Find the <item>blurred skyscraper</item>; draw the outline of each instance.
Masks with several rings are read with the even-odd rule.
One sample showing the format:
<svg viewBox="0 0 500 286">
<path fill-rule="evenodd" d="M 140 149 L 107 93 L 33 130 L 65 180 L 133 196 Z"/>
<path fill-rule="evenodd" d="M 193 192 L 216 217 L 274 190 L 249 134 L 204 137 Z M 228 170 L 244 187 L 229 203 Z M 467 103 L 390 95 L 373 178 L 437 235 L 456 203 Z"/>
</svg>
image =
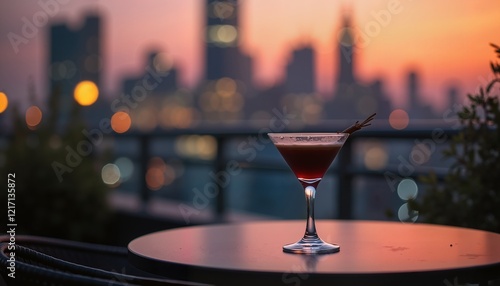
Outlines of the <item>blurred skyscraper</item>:
<svg viewBox="0 0 500 286">
<path fill-rule="evenodd" d="M 205 63 L 205 71 L 204 82 L 202 82 L 197 93 L 199 97 L 198 103 L 204 119 L 211 121 L 235 122 L 244 118 L 243 108 L 245 104 L 245 97 L 252 93 L 253 84 L 252 83 L 252 60 L 249 56 L 242 53 L 239 44 L 240 36 L 238 11 L 239 7 L 237 1 L 227 0 L 207 0 L 206 10 Z"/>
<path fill-rule="evenodd" d="M 145 62 L 143 73 L 136 76 L 131 76 L 123 80 L 122 89 L 123 94 L 130 96 L 138 90 L 145 90 L 149 93 L 147 95 L 162 96 L 167 93 L 176 91 L 178 87 L 178 73 L 176 69 L 173 65 L 173 62 L 167 54 L 155 50 L 148 53 Z M 145 88 L 144 85 L 151 86 L 151 88 Z"/>
<path fill-rule="evenodd" d="M 448 105 L 450 108 L 454 108 L 458 103 L 459 99 L 459 91 L 457 86 L 453 85 L 448 88 Z"/>
<path fill-rule="evenodd" d="M 76 86 L 80 81 L 86 80 L 91 81 L 99 87 L 101 86 L 102 63 L 101 44 L 101 23 L 100 18 L 96 15 L 90 15 L 85 17 L 82 26 L 78 29 L 72 29 L 64 23 L 52 25 L 50 29 L 49 38 L 49 61 L 48 65 L 49 73 L 49 94 L 56 92 L 60 92 L 60 115 L 58 125 L 60 127 L 64 127 L 68 120 L 74 103 L 73 93 Z M 86 117 L 92 117 L 91 114 L 95 114 L 95 110 L 91 113 L 84 110 Z"/>
<path fill-rule="evenodd" d="M 416 71 L 411 71 L 408 75 L 407 82 L 408 94 L 409 100 L 408 112 L 410 119 L 414 118 L 423 119 L 436 118 L 431 107 L 429 104 L 424 104 L 422 101 L 422 95 L 420 91 L 420 81 L 419 76 Z"/>
<path fill-rule="evenodd" d="M 252 59 L 248 56 L 242 53 L 239 46 L 240 38 L 238 2 L 235 0 L 207 0 L 206 13 L 207 18 L 206 37 L 205 80 L 216 80 L 224 77 L 228 77 L 242 81 L 248 87 L 252 85 Z"/>
<path fill-rule="evenodd" d="M 361 83 L 357 78 L 355 72 L 356 52 L 357 54 L 354 32 L 351 21 L 351 15 L 345 12 L 343 15 L 339 36 L 335 38 L 338 58 L 337 65 L 337 75 L 333 97 L 326 105 L 326 109 L 327 119 L 359 119 L 376 112 L 378 118 L 388 118 L 391 109 L 391 105 L 383 88 L 383 80 L 377 79 L 372 83 Z"/>
<path fill-rule="evenodd" d="M 350 15 L 344 13 L 342 26 L 339 34 L 338 41 L 338 48 L 339 50 L 337 56 L 338 56 L 337 81 L 337 85 L 351 85 L 356 83 L 355 75 L 353 70 L 355 57 L 354 53 L 355 43 L 354 37 L 352 29 Z"/>
<path fill-rule="evenodd" d="M 286 68 L 285 89 L 286 87 L 287 92 L 294 93 L 312 93 L 316 91 L 315 85 L 315 81 L 316 77 L 315 73 L 314 50 L 310 47 L 305 47 L 293 51 L 291 58 Z"/>
<path fill-rule="evenodd" d="M 143 68 L 139 74 L 128 77 L 123 80 L 121 90 L 121 94 L 119 97 L 120 105 L 112 105 L 112 108 L 125 110 L 130 114 L 132 121 L 132 128 L 137 128 L 142 131 L 151 131 L 160 126 L 165 129 L 175 127 L 189 127 L 192 119 L 191 111 L 183 109 L 191 105 L 190 98 L 183 93 L 179 92 L 178 81 L 178 72 L 171 57 L 165 52 L 161 52 L 154 50 L 146 54 Z"/>
</svg>

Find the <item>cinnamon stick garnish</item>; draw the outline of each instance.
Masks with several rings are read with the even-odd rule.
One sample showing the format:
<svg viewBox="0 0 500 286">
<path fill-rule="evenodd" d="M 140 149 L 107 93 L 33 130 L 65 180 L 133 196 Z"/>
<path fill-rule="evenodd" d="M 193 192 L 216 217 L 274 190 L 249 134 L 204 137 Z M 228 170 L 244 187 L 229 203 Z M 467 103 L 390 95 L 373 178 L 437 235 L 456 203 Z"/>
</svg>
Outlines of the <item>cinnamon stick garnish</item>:
<svg viewBox="0 0 500 286">
<path fill-rule="evenodd" d="M 372 124 L 368 122 L 370 122 L 373 120 L 376 114 L 377 113 L 374 113 L 371 115 L 362 122 L 360 124 L 359 121 L 356 121 L 355 124 L 354 124 L 343 131 L 341 132 L 351 134 L 363 128 L 364 127 L 370 126 Z"/>
</svg>

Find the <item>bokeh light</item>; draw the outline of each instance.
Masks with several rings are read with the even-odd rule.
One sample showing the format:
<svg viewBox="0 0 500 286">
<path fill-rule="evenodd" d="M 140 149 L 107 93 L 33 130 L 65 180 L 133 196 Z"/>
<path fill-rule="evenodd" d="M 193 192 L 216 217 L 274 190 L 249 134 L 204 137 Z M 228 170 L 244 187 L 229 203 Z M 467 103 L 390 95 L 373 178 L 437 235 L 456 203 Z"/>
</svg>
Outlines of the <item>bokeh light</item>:
<svg viewBox="0 0 500 286">
<path fill-rule="evenodd" d="M 398 217 L 401 222 L 413 223 L 414 222 L 418 219 L 418 212 L 414 210 L 410 210 L 408 205 L 409 204 L 405 203 L 399 208 L 398 213 Z"/>
<path fill-rule="evenodd" d="M 413 179 L 402 179 L 398 185 L 397 190 L 398 196 L 403 200 L 408 200 L 414 198 L 416 198 L 418 193 L 418 187 L 416 183 Z"/>
<path fill-rule="evenodd" d="M 300 97 L 302 98 L 301 103 L 301 107 L 297 110 L 302 110 L 301 115 L 301 117 L 304 122 L 304 123 L 313 125 L 318 123 L 322 115 L 323 111 L 323 107 L 319 101 L 315 99 L 314 95 L 310 95 L 304 94 Z"/>
<path fill-rule="evenodd" d="M 222 110 L 223 110 L 234 113 L 240 112 L 244 105 L 244 99 L 242 95 L 240 93 L 236 92 L 237 93 L 233 93 L 230 97 L 225 98 L 222 102 Z"/>
<path fill-rule="evenodd" d="M 169 71 L 172 67 L 173 66 L 173 62 L 172 57 L 168 54 L 163 52 L 155 55 L 153 60 L 153 64 L 156 71 L 161 73 L 165 73 Z"/>
<path fill-rule="evenodd" d="M 146 173 L 146 181 L 148 188 L 155 191 L 158 190 L 164 185 L 165 181 L 162 168 L 156 167 L 149 167 Z"/>
<path fill-rule="evenodd" d="M 150 160 L 146 174 L 146 183 L 149 189 L 156 191 L 160 189 L 164 186 L 171 184 L 176 178 L 176 174 L 175 169 L 171 166 L 167 164 L 159 157 L 155 157 Z"/>
<path fill-rule="evenodd" d="M 211 114 L 213 116 L 224 119 L 224 123 L 230 124 L 239 119 L 242 114 L 241 112 L 245 103 L 245 99 L 241 92 L 241 89 L 245 89 L 236 81 L 228 77 L 224 77 L 216 81 L 211 81 L 207 86 L 206 90 L 200 95 L 199 101 L 200 105 L 204 112 Z"/>
<path fill-rule="evenodd" d="M 211 4 L 215 6 L 211 10 L 213 14 L 212 17 L 216 17 L 220 19 L 227 19 L 231 17 L 233 17 L 235 9 L 235 8 L 231 2 L 217 1 L 216 1 Z"/>
<path fill-rule="evenodd" d="M 238 37 L 238 32 L 237 30 L 234 26 L 230 25 L 214 25 L 209 28 L 208 33 L 208 39 L 209 41 L 222 46 L 230 46 L 235 44 Z"/>
<path fill-rule="evenodd" d="M 229 44 L 235 41 L 238 35 L 237 31 L 235 27 L 230 25 L 221 25 L 217 31 L 217 38 L 218 38 L 220 42 Z"/>
<path fill-rule="evenodd" d="M 42 112 L 39 107 L 35 106 L 31 106 L 26 110 L 25 117 L 26 123 L 29 129 L 35 129 L 40 123 L 42 119 Z"/>
<path fill-rule="evenodd" d="M 109 163 L 111 164 L 107 164 L 102 168 L 101 175 L 103 182 L 108 185 L 114 185 L 118 183 L 120 179 L 121 176 L 119 168 L 114 164 Z"/>
<path fill-rule="evenodd" d="M 172 105 L 170 106 L 164 106 L 160 112 L 159 116 L 159 120 L 162 127 L 167 128 L 178 128 L 182 129 L 187 128 L 192 126 L 195 115 L 195 110 L 192 108 Z"/>
<path fill-rule="evenodd" d="M 406 129 L 409 123 L 409 116 L 407 112 L 405 110 L 401 109 L 394 109 L 390 114 L 389 119 L 389 123 L 392 128 L 398 130 Z"/>
<path fill-rule="evenodd" d="M 198 153 L 201 158 L 204 159 L 213 159 L 215 155 L 217 146 L 217 143 L 214 137 L 207 135 L 203 135 L 205 136 L 200 136 L 196 141 L 196 145 L 198 149 Z"/>
<path fill-rule="evenodd" d="M 117 133 L 123 133 L 129 130 L 131 125 L 131 119 L 128 113 L 121 111 L 117 111 L 111 118 L 111 126 L 113 130 Z"/>
<path fill-rule="evenodd" d="M 125 182 L 125 181 L 129 180 L 132 175 L 134 171 L 134 165 L 132 161 L 128 158 L 126 157 L 120 157 L 115 160 L 114 164 L 118 167 L 121 175 L 121 181 Z"/>
<path fill-rule="evenodd" d="M 85 80 L 87 81 L 83 81 L 79 82 L 75 88 L 74 93 L 74 97 L 78 104 L 82 105 L 83 106 L 87 106 L 91 105 L 96 102 L 97 99 L 99 94 L 99 90 L 97 86 L 94 82 Z"/>
<path fill-rule="evenodd" d="M 219 103 L 218 102 L 218 98 L 214 92 L 213 92 L 206 91 L 201 94 L 200 99 L 199 98 L 201 108 L 205 111 L 208 112 L 216 111 L 218 107 Z"/>
<path fill-rule="evenodd" d="M 234 93 L 235 93 L 237 89 L 237 85 L 236 83 L 233 79 L 226 77 L 225 77 L 218 80 L 217 81 L 215 85 L 216 92 L 220 94 L 224 97 L 226 97 L 230 96 Z"/>
<path fill-rule="evenodd" d="M 388 160 L 388 155 L 385 149 L 380 146 L 372 146 L 365 152 L 364 159 L 364 163 L 366 167 L 367 168 L 371 170 L 380 170 L 386 167 Z"/>
<path fill-rule="evenodd" d="M 214 158 L 216 152 L 217 146 L 216 140 L 213 136 L 207 135 L 189 135 L 185 136 L 181 136 L 176 139 L 175 146 L 175 150 L 179 155 L 193 158 L 209 160 Z"/>
<path fill-rule="evenodd" d="M 158 112 L 156 108 L 152 106 L 146 106 L 142 108 L 140 108 L 133 113 L 133 117 L 134 127 L 138 128 L 141 131 L 145 132 L 149 132 L 156 128 L 158 125 Z"/>
<path fill-rule="evenodd" d="M 4 92 L 0 92 L 0 113 L 2 113 L 7 109 L 8 105 L 8 100 L 7 96 Z"/>
<path fill-rule="evenodd" d="M 166 163 L 164 170 L 164 185 L 166 186 L 171 184 L 175 179 L 176 178 L 176 174 L 175 169 L 171 166 L 167 164 Z"/>
</svg>

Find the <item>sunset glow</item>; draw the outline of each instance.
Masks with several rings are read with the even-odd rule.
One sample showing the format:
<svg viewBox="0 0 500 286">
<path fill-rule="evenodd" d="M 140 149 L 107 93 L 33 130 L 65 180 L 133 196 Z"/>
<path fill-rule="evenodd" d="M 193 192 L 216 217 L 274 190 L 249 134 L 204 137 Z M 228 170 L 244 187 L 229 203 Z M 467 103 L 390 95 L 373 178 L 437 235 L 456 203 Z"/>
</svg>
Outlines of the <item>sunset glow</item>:
<svg viewBox="0 0 500 286">
<path fill-rule="evenodd" d="M 488 64 L 494 56 L 488 43 L 497 41 L 500 28 L 500 2 L 492 0 L 482 1 L 456 1 L 446 0 L 437 2 L 428 0 L 414 1 L 407 0 L 347 1 L 318 0 L 313 2 L 294 0 L 277 0 L 264 2 L 256 0 L 239 0 L 238 5 L 240 24 L 237 36 L 232 28 L 223 27 L 214 34 L 224 43 L 231 43 L 237 38 L 244 53 L 252 57 L 255 83 L 261 86 L 269 86 L 282 80 L 286 63 L 289 59 L 291 50 L 306 45 L 312 45 L 316 53 L 317 88 L 328 97 L 334 88 L 335 77 L 337 73 L 337 42 L 344 12 L 350 13 L 358 45 L 355 51 L 355 74 L 361 82 L 369 82 L 377 78 L 384 79 L 384 87 L 396 107 L 404 107 L 407 103 L 405 79 L 409 70 L 416 70 L 422 77 L 422 99 L 435 107 L 443 108 L 448 102 L 444 92 L 452 84 L 458 84 L 461 96 L 473 91 L 491 75 Z M 85 11 L 97 10 L 106 18 L 103 34 L 106 38 L 103 50 L 105 79 L 103 86 L 107 92 L 117 90 L 123 76 L 144 69 L 142 60 L 147 50 L 154 47 L 172 56 L 174 67 L 180 70 L 181 85 L 192 88 L 196 86 L 203 77 L 205 32 L 204 1 L 195 0 L 169 1 L 154 0 L 143 2 L 110 0 L 106 1 L 75 1 L 61 6 L 57 18 L 67 20 L 76 26 Z M 28 71 L 35 73 L 36 86 L 44 87 L 44 33 L 39 33 L 26 44 L 19 44 L 17 54 L 9 41 L 4 41 L 0 46 L 2 54 L 0 88 L 6 89 L 17 98 L 23 94 Z M 6 35 L 11 31 L 22 35 L 22 17 L 29 18 L 40 9 L 29 1 L 21 1 L 7 6 L 5 13 L 10 16 L 1 20 L 0 30 Z M 6 71 L 14 65 L 18 68 Z"/>
<path fill-rule="evenodd" d="M 479 3 L 443 1 L 436 2 L 426 1 L 356 1 L 342 2 L 322 0 L 314 2 L 315 6 L 304 1 L 267 1 L 265 12 L 259 1 L 245 1 L 243 7 L 248 8 L 246 29 L 243 33 L 245 48 L 258 56 L 256 80 L 265 83 L 275 82 L 276 77 L 282 77 L 283 67 L 288 59 L 287 51 L 290 47 L 311 43 L 317 51 L 316 59 L 318 79 L 317 84 L 321 91 L 332 91 L 336 72 L 337 51 L 336 42 L 341 24 L 342 10 L 350 11 L 358 45 L 355 50 L 357 75 L 363 82 L 383 77 L 386 81 L 388 91 L 397 106 L 403 106 L 407 100 L 404 95 L 404 81 L 409 69 L 416 69 L 423 75 L 423 97 L 427 100 L 441 106 L 445 103 L 444 91 L 451 82 L 458 80 L 462 82 L 460 87 L 471 92 L 480 83 L 477 78 L 490 75 L 488 64 L 494 55 L 488 43 L 498 39 L 497 31 L 500 27 L 500 2 L 488 1 Z"/>
</svg>

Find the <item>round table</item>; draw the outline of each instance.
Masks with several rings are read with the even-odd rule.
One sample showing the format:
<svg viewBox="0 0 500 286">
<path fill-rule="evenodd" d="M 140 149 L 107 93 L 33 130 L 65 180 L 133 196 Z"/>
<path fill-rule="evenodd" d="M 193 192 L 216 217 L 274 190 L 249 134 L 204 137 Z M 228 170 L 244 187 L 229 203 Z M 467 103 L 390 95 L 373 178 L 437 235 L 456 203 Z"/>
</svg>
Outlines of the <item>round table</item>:
<svg viewBox="0 0 500 286">
<path fill-rule="evenodd" d="M 281 246 L 301 239 L 305 226 L 305 221 L 275 221 L 187 227 L 152 233 L 133 240 L 128 246 L 130 263 L 143 270 L 171 278 L 222 285 L 433 285 L 455 285 L 466 282 L 483 283 L 488 280 L 500 278 L 500 234 L 471 229 L 423 224 L 406 224 L 395 222 L 317 220 L 317 232 L 324 241 L 340 245 L 340 252 L 331 254 L 305 255 L 284 253 Z"/>
</svg>

